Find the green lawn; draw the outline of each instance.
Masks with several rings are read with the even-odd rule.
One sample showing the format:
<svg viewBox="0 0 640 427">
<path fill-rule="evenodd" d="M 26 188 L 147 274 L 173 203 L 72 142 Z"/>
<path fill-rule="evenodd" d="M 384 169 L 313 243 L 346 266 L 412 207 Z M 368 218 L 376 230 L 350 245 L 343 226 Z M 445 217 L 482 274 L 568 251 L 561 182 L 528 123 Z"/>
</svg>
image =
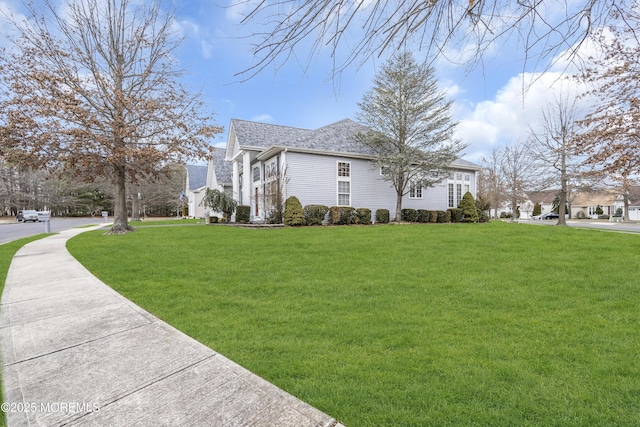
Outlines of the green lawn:
<svg viewBox="0 0 640 427">
<path fill-rule="evenodd" d="M 507 426 L 640 425 L 640 236 L 563 228 L 493 222 L 489 224 L 434 224 L 398 226 L 293 228 L 258 230 L 214 226 L 147 228 L 122 236 L 103 236 L 104 231 L 84 233 L 68 242 L 71 252 L 102 279 L 129 298 L 172 325 L 339 420 L 348 426 L 494 425 Z"/>
</svg>

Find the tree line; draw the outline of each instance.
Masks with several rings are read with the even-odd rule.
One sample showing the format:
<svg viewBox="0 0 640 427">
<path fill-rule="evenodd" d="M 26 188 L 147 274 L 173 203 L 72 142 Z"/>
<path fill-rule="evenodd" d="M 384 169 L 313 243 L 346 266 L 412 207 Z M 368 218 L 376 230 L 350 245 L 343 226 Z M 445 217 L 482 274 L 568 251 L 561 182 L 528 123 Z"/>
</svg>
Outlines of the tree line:
<svg viewBox="0 0 640 427">
<path fill-rule="evenodd" d="M 13 165 L 0 158 L 0 216 L 14 216 L 22 209 L 49 210 L 53 216 L 100 216 L 104 209 L 112 216 L 114 207 L 114 196 L 112 187 L 108 181 L 99 177 L 92 182 L 86 182 L 46 170 Z M 140 181 L 130 187 L 130 192 L 127 197 L 127 213 L 133 220 L 148 216 L 172 216 L 181 215 L 184 202 L 180 196 L 184 190 L 186 175 L 184 166 L 176 164 L 166 168 L 166 172 L 158 179 Z"/>
</svg>

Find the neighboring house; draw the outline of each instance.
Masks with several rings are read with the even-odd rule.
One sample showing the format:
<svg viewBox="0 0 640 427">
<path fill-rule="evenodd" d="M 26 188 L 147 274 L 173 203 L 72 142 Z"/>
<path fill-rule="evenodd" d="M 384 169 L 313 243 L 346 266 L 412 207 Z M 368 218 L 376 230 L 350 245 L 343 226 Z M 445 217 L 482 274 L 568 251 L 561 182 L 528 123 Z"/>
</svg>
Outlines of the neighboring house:
<svg viewBox="0 0 640 427">
<path fill-rule="evenodd" d="M 616 192 L 612 190 L 601 189 L 593 192 L 578 193 L 572 202 L 571 208 L 572 214 L 572 218 L 590 218 L 595 219 L 599 216 L 596 212 L 598 206 L 600 206 L 602 210 L 602 214 L 612 216 L 615 212 L 617 208 L 616 203 Z"/>
<path fill-rule="evenodd" d="M 212 189 L 216 189 L 230 193 L 232 192 L 231 173 L 231 163 L 225 161 L 225 151 L 222 149 L 215 149 L 213 153 L 213 157 L 206 166 L 202 165 L 186 165 L 187 174 L 185 190 L 188 202 L 188 216 L 195 218 L 204 218 L 212 214 L 209 209 L 204 207 L 202 203 L 207 188 Z"/>
<path fill-rule="evenodd" d="M 251 206 L 251 220 L 257 222 L 267 220 L 273 200 L 296 196 L 303 206 L 314 204 L 371 209 L 373 216 L 377 209 L 388 209 L 393 217 L 395 213 L 396 193 L 391 183 L 383 179 L 382 171 L 372 163 L 374 156 L 369 149 L 355 142 L 353 135 L 366 129 L 362 125 L 347 119 L 314 130 L 304 129 L 232 119 L 230 124 L 225 159 L 231 163 L 233 194 L 240 205 Z M 424 188 L 412 184 L 409 193 L 403 198 L 403 208 L 445 210 L 450 207 L 457 207 L 465 192 L 469 191 L 476 197 L 477 172 L 481 169 L 478 165 L 459 159 L 452 164 L 450 177 L 434 187 Z"/>
<path fill-rule="evenodd" d="M 629 220 L 636 221 L 640 221 L 640 186 L 632 186 L 629 192 Z"/>
</svg>

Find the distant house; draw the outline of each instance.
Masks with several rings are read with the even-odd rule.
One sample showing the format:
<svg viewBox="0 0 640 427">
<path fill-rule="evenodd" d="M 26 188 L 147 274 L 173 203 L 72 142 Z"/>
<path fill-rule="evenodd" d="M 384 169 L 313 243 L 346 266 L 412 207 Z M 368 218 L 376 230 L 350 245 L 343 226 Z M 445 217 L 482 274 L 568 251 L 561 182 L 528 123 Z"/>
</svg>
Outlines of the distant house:
<svg viewBox="0 0 640 427">
<path fill-rule="evenodd" d="M 373 215 L 377 209 L 388 209 L 393 217 L 395 213 L 396 195 L 392 185 L 383 179 L 383 172 L 372 163 L 373 153 L 367 148 L 357 143 L 353 138 L 356 133 L 366 130 L 362 125 L 347 119 L 313 130 L 232 119 L 230 124 L 225 158 L 231 165 L 231 177 L 233 194 L 239 204 L 251 206 L 251 220 L 257 222 L 263 221 L 268 218 L 271 202 L 280 193 L 282 200 L 295 195 L 303 205 L 347 206 L 371 209 Z M 439 210 L 456 207 L 467 190 L 476 197 L 477 172 L 481 169 L 478 165 L 459 159 L 451 164 L 451 175 L 438 185 L 425 189 L 417 183 L 411 183 L 410 190 L 403 200 L 403 208 Z"/>
<path fill-rule="evenodd" d="M 616 192 L 612 190 L 601 189 L 597 191 L 578 193 L 572 201 L 571 209 L 572 217 L 575 218 L 598 218 L 597 209 L 599 206 L 602 210 L 602 214 L 611 216 L 614 215 L 617 208 L 616 203 Z"/>
<path fill-rule="evenodd" d="M 640 221 L 640 186 L 632 186 L 629 192 L 629 220 L 636 221 Z"/>
<path fill-rule="evenodd" d="M 199 218 L 208 217 L 210 213 L 208 209 L 201 205 L 207 188 L 212 189 L 217 189 L 231 193 L 232 189 L 231 176 L 231 163 L 224 160 L 225 152 L 223 149 L 215 149 L 213 153 L 213 158 L 209 160 L 208 165 L 186 165 L 187 175 L 185 189 L 185 193 L 187 197 L 188 217 Z"/>
</svg>

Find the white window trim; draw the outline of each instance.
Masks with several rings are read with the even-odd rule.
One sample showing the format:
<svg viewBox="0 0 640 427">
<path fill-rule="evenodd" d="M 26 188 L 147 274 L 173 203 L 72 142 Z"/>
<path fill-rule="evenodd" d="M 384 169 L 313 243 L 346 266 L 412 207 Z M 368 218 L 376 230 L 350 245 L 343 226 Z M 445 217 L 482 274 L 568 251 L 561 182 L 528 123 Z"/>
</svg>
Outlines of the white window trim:
<svg viewBox="0 0 640 427">
<path fill-rule="evenodd" d="M 351 162 L 347 161 L 336 161 L 336 197 L 337 206 L 351 206 L 352 194 L 352 187 L 351 183 L 352 173 L 352 166 Z M 346 204 L 340 204 L 340 196 L 348 193 L 340 193 L 339 188 L 340 182 L 349 182 L 349 194 L 348 192 L 349 203 L 345 205 Z M 342 163 L 348 164 L 349 172 L 349 176 L 340 176 L 340 164 Z"/>
<path fill-rule="evenodd" d="M 418 182 L 411 180 L 409 184 L 410 185 L 409 196 L 410 199 L 422 199 L 423 197 L 423 189 L 422 185 L 418 185 Z"/>
</svg>

